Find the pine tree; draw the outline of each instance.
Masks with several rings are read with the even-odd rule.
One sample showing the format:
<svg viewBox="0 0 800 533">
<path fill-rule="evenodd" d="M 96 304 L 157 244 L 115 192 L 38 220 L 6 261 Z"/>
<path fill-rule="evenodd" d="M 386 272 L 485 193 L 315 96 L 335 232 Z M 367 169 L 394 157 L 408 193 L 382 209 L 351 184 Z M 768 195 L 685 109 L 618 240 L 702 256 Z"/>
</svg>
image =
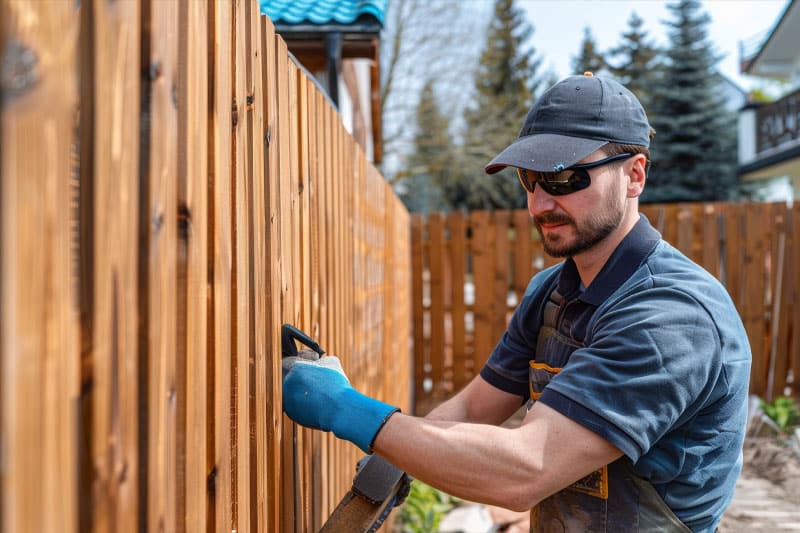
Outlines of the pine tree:
<svg viewBox="0 0 800 533">
<path fill-rule="evenodd" d="M 416 112 L 416 127 L 413 139 L 413 151 L 408 159 L 403 175 L 400 197 L 410 211 L 427 213 L 432 211 L 445 210 L 451 208 L 446 199 L 450 194 L 458 194 L 460 191 L 451 191 L 447 189 L 451 181 L 447 179 L 453 166 L 454 152 L 449 131 L 450 127 L 448 119 L 442 112 L 438 103 L 434 88 L 434 80 L 430 79 L 423 86 Z"/>
<path fill-rule="evenodd" d="M 535 76 L 541 60 L 535 58 L 535 50 L 524 50 L 523 46 L 533 33 L 533 28 L 526 21 L 524 13 L 514 6 L 514 0 L 496 0 L 484 47 L 475 79 L 474 100 L 465 113 L 466 130 L 464 136 L 463 153 L 454 175 L 450 176 L 451 180 L 460 181 L 459 185 L 451 183 L 448 190 L 462 192 L 463 196 L 451 199 L 455 207 L 469 209 L 514 208 L 523 207 L 525 196 L 511 168 L 491 176 L 485 175 L 482 170 L 489 161 L 516 138 L 541 81 Z"/>
<path fill-rule="evenodd" d="M 660 51 L 650 40 L 647 33 L 643 28 L 643 19 L 634 11 L 628 20 L 628 31 L 622 34 L 622 40 L 619 45 L 609 50 L 608 55 L 612 58 L 607 65 L 610 74 L 634 93 L 649 113 L 652 102 L 652 92 L 654 85 L 660 83 Z"/>
<path fill-rule="evenodd" d="M 605 69 L 607 65 L 606 61 L 602 53 L 598 50 L 596 42 L 590 29 L 588 26 L 584 28 L 584 33 L 579 55 L 573 58 L 572 65 L 573 74 L 582 74 L 585 72 L 591 72 L 596 75 L 601 74 Z"/>
<path fill-rule="evenodd" d="M 664 82 L 653 88 L 653 104 L 649 114 L 650 121 L 657 133 L 651 148 L 653 164 L 642 201 L 656 202 L 679 201 L 711 201 L 734 197 L 738 190 L 736 175 L 736 138 L 735 115 L 725 109 L 722 93 L 719 89 L 720 78 L 714 67 L 720 59 L 712 49 L 707 30 L 709 16 L 702 12 L 700 2 L 696 0 L 682 0 L 669 6 L 675 20 L 668 21 L 670 42 L 667 50 L 664 71 Z"/>
</svg>

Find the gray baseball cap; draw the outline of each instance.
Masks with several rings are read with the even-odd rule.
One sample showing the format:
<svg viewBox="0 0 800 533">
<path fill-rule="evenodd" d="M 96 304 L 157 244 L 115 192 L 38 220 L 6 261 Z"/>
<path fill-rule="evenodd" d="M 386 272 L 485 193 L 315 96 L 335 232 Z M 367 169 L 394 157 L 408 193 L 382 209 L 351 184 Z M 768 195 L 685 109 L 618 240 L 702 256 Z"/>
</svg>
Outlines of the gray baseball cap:
<svg viewBox="0 0 800 533">
<path fill-rule="evenodd" d="M 616 81 L 595 77 L 589 72 L 582 76 L 570 76 L 552 86 L 535 102 L 528 114 L 517 139 L 493 159 L 485 168 L 486 173 L 493 174 L 509 166 L 544 172 L 558 171 L 573 165 L 601 147 L 609 143 L 631 144 L 649 147 L 651 129 L 644 110 L 635 95 Z"/>
</svg>

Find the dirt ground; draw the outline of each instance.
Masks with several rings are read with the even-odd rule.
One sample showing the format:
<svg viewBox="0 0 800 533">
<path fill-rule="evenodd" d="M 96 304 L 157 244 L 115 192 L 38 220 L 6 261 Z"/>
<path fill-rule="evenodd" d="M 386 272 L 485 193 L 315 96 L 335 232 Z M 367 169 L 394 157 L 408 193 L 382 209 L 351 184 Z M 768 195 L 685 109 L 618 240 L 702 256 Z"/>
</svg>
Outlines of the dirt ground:
<svg viewBox="0 0 800 533">
<path fill-rule="evenodd" d="M 743 472 L 737 483 L 733 501 L 723 518 L 719 528 L 720 533 L 768 533 L 788 531 L 800 531 L 800 454 L 789 446 L 781 446 L 774 437 L 748 438 L 745 444 Z"/>
</svg>

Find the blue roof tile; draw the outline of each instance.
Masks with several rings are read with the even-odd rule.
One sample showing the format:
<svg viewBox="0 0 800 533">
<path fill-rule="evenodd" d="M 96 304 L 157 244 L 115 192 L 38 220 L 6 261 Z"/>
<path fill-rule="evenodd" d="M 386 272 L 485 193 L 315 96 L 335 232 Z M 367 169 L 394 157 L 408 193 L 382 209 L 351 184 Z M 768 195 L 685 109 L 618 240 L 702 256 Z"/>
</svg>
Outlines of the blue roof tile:
<svg viewBox="0 0 800 533">
<path fill-rule="evenodd" d="M 333 23 L 348 24 L 353 23 L 360 15 L 371 15 L 382 24 L 387 6 L 387 0 L 259 0 L 261 12 L 267 15 L 275 23 L 280 22 L 290 24 L 305 23 L 322 24 Z"/>
</svg>

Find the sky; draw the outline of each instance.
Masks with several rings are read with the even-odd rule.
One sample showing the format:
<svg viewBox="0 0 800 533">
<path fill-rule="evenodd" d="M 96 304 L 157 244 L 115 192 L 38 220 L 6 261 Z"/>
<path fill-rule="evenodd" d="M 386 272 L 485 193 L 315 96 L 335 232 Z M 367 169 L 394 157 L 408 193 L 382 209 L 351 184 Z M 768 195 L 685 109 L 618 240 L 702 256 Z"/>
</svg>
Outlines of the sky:
<svg viewBox="0 0 800 533">
<path fill-rule="evenodd" d="M 668 41 L 666 26 L 662 22 L 673 18 L 667 7 L 668 2 L 660 0 L 518 0 L 518 6 L 528 12 L 528 18 L 534 27 L 533 37 L 529 42 L 543 59 L 543 67 L 552 69 L 559 78 L 569 75 L 572 59 L 578 54 L 582 41 L 584 27 L 589 26 L 600 50 L 604 51 L 615 46 L 620 42 L 622 33 L 627 31 L 630 14 L 634 11 L 644 20 L 644 28 L 652 40 L 664 46 Z M 758 80 L 739 74 L 739 42 L 757 40 L 772 28 L 790 0 L 704 0 L 702 9 L 712 17 L 707 31 L 717 53 L 726 56 L 719 64 L 720 71 L 746 91 L 758 85 Z"/>
</svg>

